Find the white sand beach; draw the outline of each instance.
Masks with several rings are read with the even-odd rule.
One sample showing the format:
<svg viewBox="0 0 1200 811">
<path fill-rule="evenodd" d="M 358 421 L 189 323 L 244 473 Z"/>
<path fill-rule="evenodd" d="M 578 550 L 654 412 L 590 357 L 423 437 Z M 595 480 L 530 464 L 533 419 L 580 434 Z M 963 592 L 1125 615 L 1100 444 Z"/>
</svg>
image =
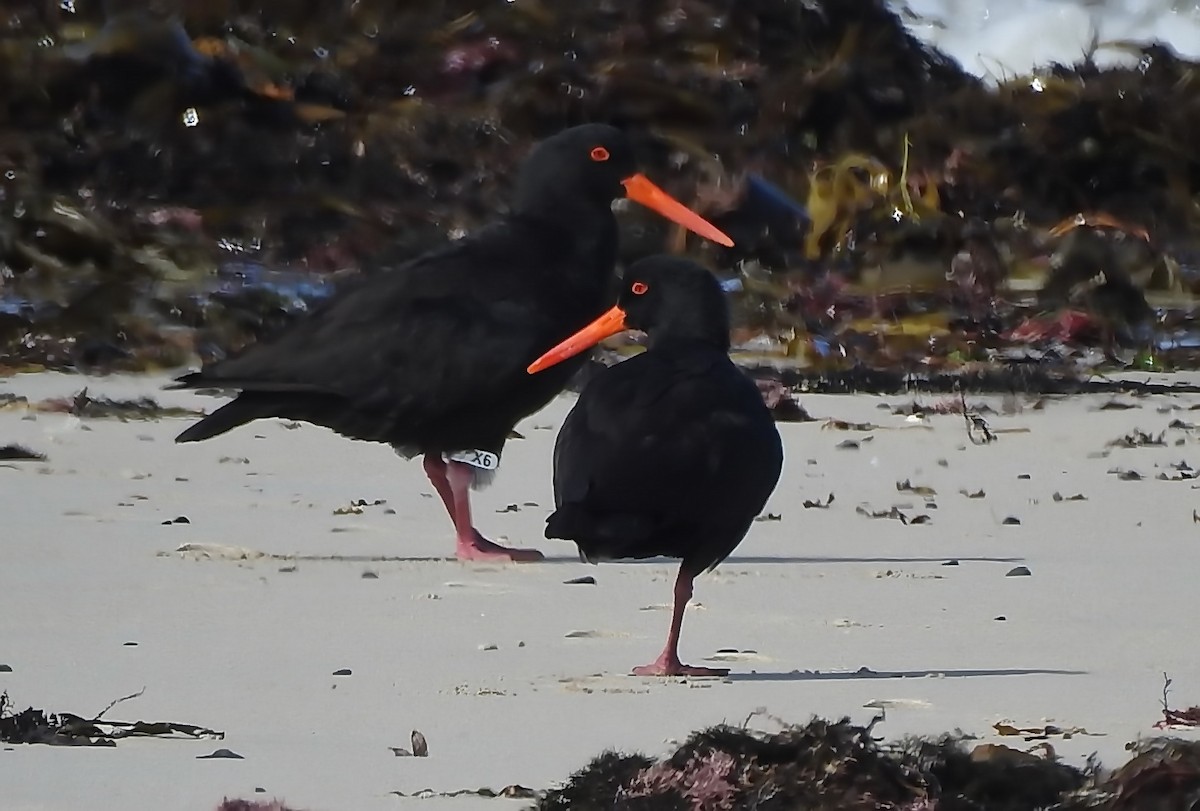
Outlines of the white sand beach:
<svg viewBox="0 0 1200 811">
<path fill-rule="evenodd" d="M 13 406 L 0 410 L 0 446 L 16 442 L 48 456 L 46 461 L 0 462 L 0 665 L 1 687 L 17 706 L 90 716 L 121 695 L 145 693 L 110 710 L 106 718 L 193 724 L 225 732 L 224 740 L 126 739 L 113 748 L 0 746 L 0 790 L 5 810 L 214 809 L 224 797 L 273 798 L 313 811 L 524 807 L 529 800 L 404 798 L 395 794 L 521 785 L 540 790 L 566 778 L 606 747 L 660 754 L 695 729 L 725 720 L 738 724 L 757 707 L 796 723 L 817 715 L 866 721 L 886 706 L 876 731 L 887 738 L 955 730 L 1026 749 L 1035 744 L 996 734 L 993 725 L 1081 727 L 1089 733 L 1049 739 L 1058 754 L 1076 764 L 1093 751 L 1112 766 L 1127 760 L 1126 742 L 1156 732 L 1164 671 L 1171 674 L 1173 706 L 1200 705 L 1197 619 L 1200 615 L 1200 495 L 1172 464 L 1200 465 L 1200 430 L 1167 425 L 1200 421 L 1200 395 L 1120 396 L 1127 409 L 1098 410 L 1110 397 L 1023 400 L 1015 414 L 983 414 L 998 440 L 973 446 L 957 413 L 912 422 L 880 406 L 911 404 L 913 396 L 802 396 L 815 422 L 780 425 L 788 454 L 783 478 L 762 520 L 726 563 L 697 582 L 696 603 L 685 620 L 681 654 L 687 662 L 725 661 L 733 673 L 722 680 L 658 680 L 625 675 L 661 649 L 675 563 L 663 560 L 593 566 L 578 562 L 572 544 L 543 540 L 554 434 L 574 399 L 566 395 L 518 427 L 525 439 L 510 441 L 497 482 L 474 499 L 481 531 L 545 551 L 541 564 L 485 565 L 455 562 L 449 524 L 417 462 L 404 462 L 383 446 L 350 442 L 322 429 L 267 420 L 198 445 L 172 444 L 189 420 L 79 419 Z M 95 397 L 154 396 L 160 403 L 212 409 L 220 401 L 188 392 L 161 392 L 165 377 L 85 377 L 38 373 L 0 379 L 0 391 L 39 400 L 88 390 Z M 1165 437 L 1163 447 L 1105 447 L 1135 429 Z M 428 739 L 429 757 L 396 757 L 415 728 Z M 826 418 L 876 424 L 870 431 L 824 428 Z M 894 507 L 916 522 L 864 516 Z M 932 499 L 896 488 L 904 481 L 936 491 Z M 243 759 L 196 759 L 224 747 Z M 1000 411 L 1003 397 L 969 397 Z M 357 499 L 368 503 L 358 513 L 336 514 Z M 834 493 L 828 509 L 803 507 Z M 1109 470 L 1140 472 L 1135 482 Z M 595 585 L 563 582 L 591 575 Z"/>
</svg>

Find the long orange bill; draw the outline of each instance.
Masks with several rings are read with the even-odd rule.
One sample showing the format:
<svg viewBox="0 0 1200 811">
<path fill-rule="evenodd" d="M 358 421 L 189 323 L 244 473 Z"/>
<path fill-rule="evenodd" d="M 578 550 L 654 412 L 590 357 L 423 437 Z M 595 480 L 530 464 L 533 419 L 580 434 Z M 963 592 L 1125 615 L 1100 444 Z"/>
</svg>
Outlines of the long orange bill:
<svg viewBox="0 0 1200 811">
<path fill-rule="evenodd" d="M 625 313 L 619 306 L 614 306 L 595 320 L 542 355 L 526 369 L 530 375 L 566 360 L 588 349 L 608 337 L 626 330 Z"/>
<path fill-rule="evenodd" d="M 703 218 L 670 196 L 643 175 L 638 173 L 622 181 L 628 198 L 645 206 L 674 222 L 705 238 L 727 247 L 732 247 L 734 243 L 732 239 Z"/>
</svg>

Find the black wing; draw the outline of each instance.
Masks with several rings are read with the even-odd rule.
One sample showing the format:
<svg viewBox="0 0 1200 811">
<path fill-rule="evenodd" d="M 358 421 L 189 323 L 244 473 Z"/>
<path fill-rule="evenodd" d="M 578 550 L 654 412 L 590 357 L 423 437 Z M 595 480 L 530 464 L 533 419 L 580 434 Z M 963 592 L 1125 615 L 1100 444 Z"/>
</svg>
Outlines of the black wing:
<svg viewBox="0 0 1200 811">
<path fill-rule="evenodd" d="M 554 484 L 556 505 L 560 510 L 576 508 L 594 524 L 612 516 L 626 526 L 641 525 L 652 538 L 627 538 L 627 544 L 655 543 L 659 554 L 689 557 L 710 537 L 736 545 L 749 522 L 758 514 L 777 482 L 783 460 L 778 432 L 754 385 L 723 356 L 712 352 L 680 362 L 678 358 L 652 350 L 602 372 L 584 391 L 560 431 L 554 454 Z M 728 553 L 729 549 L 709 549 L 714 560 L 702 561 L 705 569 Z M 598 555 L 627 556 L 618 548 L 597 551 Z"/>
<path fill-rule="evenodd" d="M 361 279 L 273 338 L 251 346 L 239 354 L 180 379 L 186 387 L 214 385 L 264 392 L 319 392 L 344 397 L 358 409 L 388 413 L 394 420 L 422 420 L 430 408 L 442 414 L 497 395 L 525 376 L 526 365 L 562 337 L 561 288 L 554 288 L 554 273 L 530 273 L 529 268 L 551 269 L 567 275 L 554 240 L 535 239 L 511 222 L 392 270 Z"/>
</svg>

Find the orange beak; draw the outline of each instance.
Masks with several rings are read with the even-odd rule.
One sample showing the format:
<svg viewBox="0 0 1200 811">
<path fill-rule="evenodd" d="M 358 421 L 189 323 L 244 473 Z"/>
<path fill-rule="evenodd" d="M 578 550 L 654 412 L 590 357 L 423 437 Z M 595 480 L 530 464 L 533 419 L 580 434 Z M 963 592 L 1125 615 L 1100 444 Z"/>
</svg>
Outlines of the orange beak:
<svg viewBox="0 0 1200 811">
<path fill-rule="evenodd" d="M 626 330 L 625 313 L 619 306 L 614 306 L 595 320 L 542 355 L 527 368 L 527 373 L 533 374 L 566 360 L 594 346 L 605 338 Z"/>
<path fill-rule="evenodd" d="M 622 181 L 628 198 L 647 207 L 668 219 L 707 239 L 727 247 L 734 246 L 732 239 L 703 218 L 676 200 L 639 173 L 631 176 Z"/>
</svg>

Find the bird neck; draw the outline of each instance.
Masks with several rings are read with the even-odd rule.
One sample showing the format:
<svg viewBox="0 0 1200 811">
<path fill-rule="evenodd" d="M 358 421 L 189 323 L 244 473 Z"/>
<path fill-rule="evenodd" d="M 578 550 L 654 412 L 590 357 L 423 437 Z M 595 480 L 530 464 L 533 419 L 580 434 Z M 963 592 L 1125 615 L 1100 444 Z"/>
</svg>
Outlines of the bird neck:
<svg viewBox="0 0 1200 811">
<path fill-rule="evenodd" d="M 560 185 L 543 183 L 523 183 L 518 181 L 513 207 L 514 212 L 521 216 L 551 223 L 574 230 L 602 229 L 610 222 L 615 229 L 615 221 L 611 209 L 611 201 L 599 201 Z"/>
<path fill-rule="evenodd" d="M 545 244 L 554 244 L 567 251 L 580 266 L 581 270 L 586 267 L 603 267 L 605 277 L 610 276 L 616 260 L 617 226 L 610 205 L 600 206 L 593 202 L 563 194 L 557 197 L 543 196 L 523 200 L 518 198 L 512 216 L 534 228 L 541 236 Z"/>
<path fill-rule="evenodd" d="M 689 348 L 702 347 L 725 353 L 729 351 L 731 345 L 728 327 L 723 323 L 682 313 L 657 325 L 648 334 L 647 347 L 655 348 L 685 347 Z"/>
<path fill-rule="evenodd" d="M 649 346 L 662 346 L 675 344 L 702 345 L 727 353 L 730 348 L 730 319 L 729 306 L 723 294 L 717 290 L 715 284 L 703 294 L 685 297 L 668 295 L 666 300 L 658 307 L 651 320 L 642 327 L 647 333 Z"/>
</svg>

